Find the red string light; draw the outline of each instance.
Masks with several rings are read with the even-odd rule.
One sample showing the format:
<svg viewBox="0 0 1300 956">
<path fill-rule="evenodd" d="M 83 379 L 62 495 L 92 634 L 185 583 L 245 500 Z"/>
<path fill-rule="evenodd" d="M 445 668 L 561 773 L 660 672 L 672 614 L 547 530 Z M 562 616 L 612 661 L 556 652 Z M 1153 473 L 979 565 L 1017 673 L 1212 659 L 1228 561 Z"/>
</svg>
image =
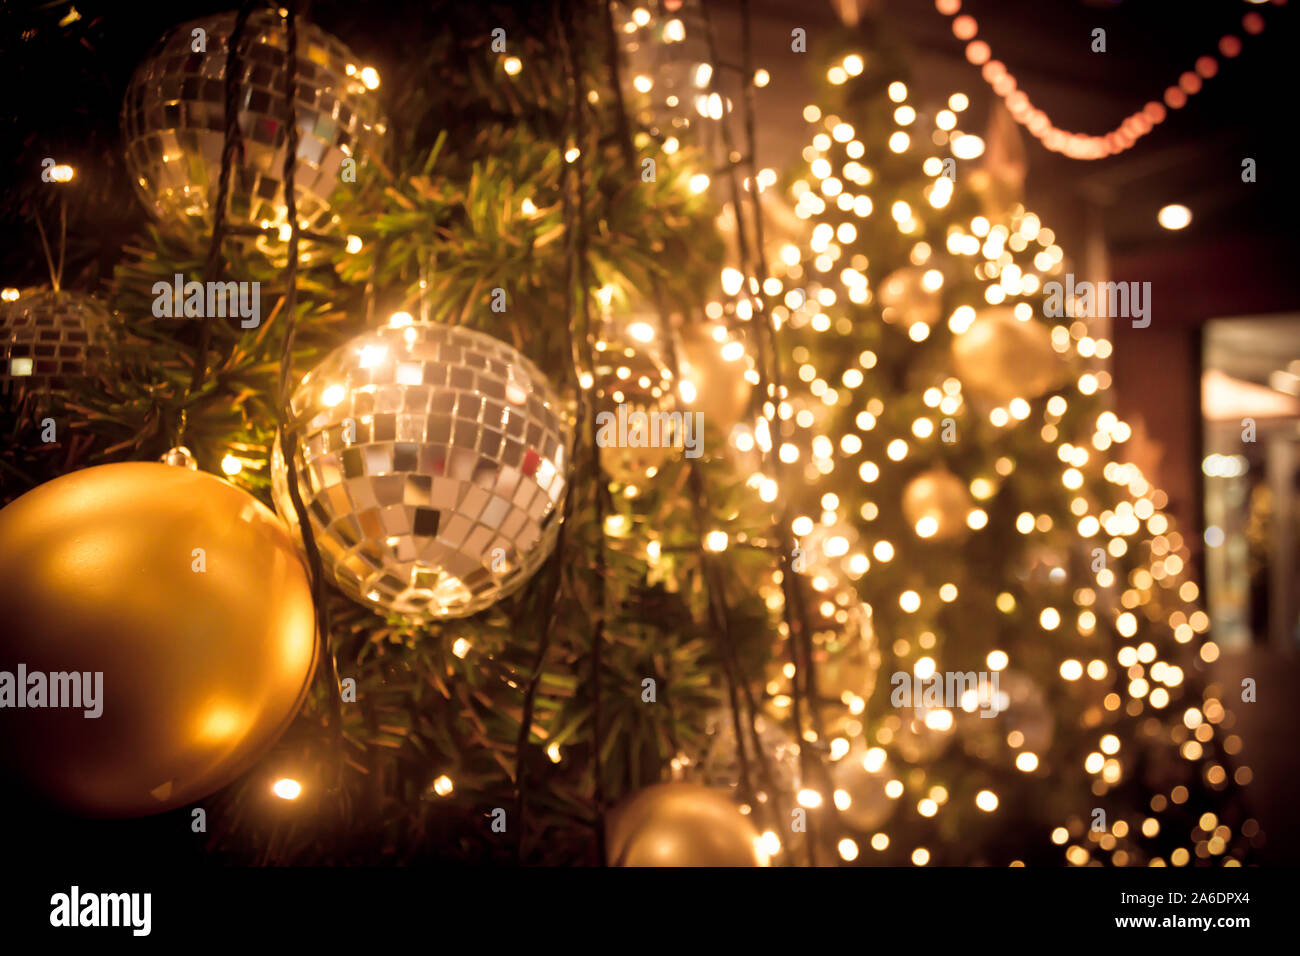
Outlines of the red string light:
<svg viewBox="0 0 1300 956">
<path fill-rule="evenodd" d="M 1198 57 L 1192 70 L 1181 73 L 1176 84 L 1169 86 L 1163 93 L 1163 103 L 1151 100 L 1105 135 L 1093 135 L 1067 131 L 1056 127 L 1045 113 L 1033 105 L 1027 94 L 1018 89 L 1016 79 L 1002 62 L 993 58 L 989 44 L 978 38 L 978 24 L 974 17 L 960 13 L 961 0 L 934 0 L 939 13 L 953 18 L 952 31 L 956 38 L 966 42 L 965 55 L 970 64 L 980 67 L 983 78 L 1003 100 L 1011 116 L 1049 149 L 1075 159 L 1096 160 L 1124 152 L 1166 118 L 1167 109 L 1181 109 L 1219 70 L 1219 61 L 1212 54 Z M 1227 60 L 1240 55 L 1243 43 L 1238 36 L 1227 34 L 1218 41 L 1218 53 Z M 1251 10 L 1242 17 L 1242 31 L 1252 36 L 1260 34 L 1265 26 L 1263 16 Z M 1287 0 L 1273 0 L 1275 5 L 1284 5 Z"/>
</svg>

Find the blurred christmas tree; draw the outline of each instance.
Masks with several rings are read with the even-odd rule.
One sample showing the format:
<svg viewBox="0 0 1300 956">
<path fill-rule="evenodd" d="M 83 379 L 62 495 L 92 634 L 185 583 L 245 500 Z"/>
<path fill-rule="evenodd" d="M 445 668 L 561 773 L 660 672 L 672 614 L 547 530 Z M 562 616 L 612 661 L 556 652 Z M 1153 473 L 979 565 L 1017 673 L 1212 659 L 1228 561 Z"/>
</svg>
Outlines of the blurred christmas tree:
<svg viewBox="0 0 1300 956">
<path fill-rule="evenodd" d="M 204 468 L 270 502 L 286 320 L 294 384 L 339 346 L 359 341 L 347 375 L 372 372 L 403 397 L 429 385 L 382 351 L 422 342 L 426 322 L 478 330 L 521 351 L 550 383 L 574 442 L 559 455 L 566 493 L 526 528 L 555 549 L 521 589 L 471 617 L 448 616 L 476 579 L 529 564 L 532 554 L 481 544 L 471 574 L 426 567 L 384 584 L 410 537 L 450 539 L 464 495 L 411 535 L 369 525 L 356 492 L 341 505 L 323 473 L 358 479 L 348 449 L 383 445 L 389 471 L 429 478 L 403 457 L 401 406 L 385 422 L 380 393 L 308 375 L 288 417 L 307 429 L 289 453 L 307 508 L 273 497 L 292 526 L 307 514 L 336 587 L 323 590 L 330 651 L 297 720 L 245 776 L 202 802 L 209 826 L 190 852 L 242 863 L 474 862 L 587 863 L 639 860 L 635 834 L 652 818 L 670 863 L 709 859 L 704 832 L 730 831 L 753 859 L 959 864 L 1240 861 L 1244 820 L 1230 795 L 1237 742 L 1219 692 L 1196 681 L 1215 653 L 1160 492 L 1111 454 L 1128 430 L 1100 404 L 1109 344 L 1077 319 L 1043 322 L 1043 283 L 1064 269 L 1053 235 L 987 171 L 980 191 L 962 95 L 935 111 L 909 105 L 905 69 L 870 25 L 830 66 L 827 102 L 804 111 L 816 134 L 788 216 L 753 156 L 753 86 L 767 80 L 748 58 L 723 69 L 707 5 L 563 3 L 526 8 L 388 3 L 382 16 L 323 4 L 312 15 L 346 43 L 384 48 L 383 77 L 299 16 L 295 122 L 283 122 L 285 15 L 250 4 L 238 136 L 223 111 L 228 16 L 198 20 L 214 47 L 203 54 L 188 22 L 147 55 L 126 103 L 133 175 L 157 218 L 111 249 L 97 224 L 117 220 L 127 174 L 114 163 L 92 176 L 105 204 L 74 204 L 69 231 L 96 235 L 93 249 L 69 244 L 69 286 L 92 291 L 111 262 L 102 360 L 62 391 L 12 390 L 0 458 L 6 501 L 73 469 L 110 461 L 156 459 L 183 441 Z M 158 315 L 156 283 L 206 277 L 222 150 L 238 137 L 219 277 L 261 285 L 259 327 Z M 622 408 L 649 414 L 703 412 L 702 456 L 602 439 L 596 414 Z M 28 12 L 9 61 L 31 64 L 26 44 L 108 46 L 126 28 L 116 10 L 65 22 L 39 5 Z M 606 847 L 606 811 L 651 784 L 669 779 L 732 786 L 754 825 L 739 824 L 693 790 L 615 813 Z M 287 127 L 300 129 L 298 230 L 277 191 Z M 190 831 L 190 807 L 114 830 L 124 842 Z M 25 181 L 5 206 L 25 218 L 61 185 Z M 359 439 L 335 423 L 313 434 L 306 419 L 333 407 L 356 410 Z M 29 135 L 19 165 L 38 170 L 51 140 Z M 431 610 L 423 614 L 380 595 L 389 586 Z M 45 414 L 66 428 L 52 445 L 39 437 Z M 899 674 L 915 678 L 918 700 L 898 701 Z M 70 844 L 105 825 L 65 829 Z"/>
<path fill-rule="evenodd" d="M 1110 341 L 1059 289 L 1068 265 L 1051 229 L 1006 193 L 1017 185 L 1015 126 L 995 116 L 987 151 L 961 92 L 938 104 L 914 104 L 893 45 L 880 39 L 846 48 L 827 66 L 824 101 L 804 110 L 813 136 L 791 195 L 812 236 L 779 249 L 785 305 L 776 309 L 802 384 L 781 408 L 783 460 L 798 463 L 804 483 L 792 529 L 801 539 L 814 588 L 832 596 L 825 609 L 840 616 L 860 599 L 873 622 L 884 674 L 871 693 L 835 681 L 803 692 L 832 702 L 824 729 L 834 791 L 806 794 L 808 806 L 831 796 L 852 836 L 840 854 L 888 863 L 1182 865 L 1202 860 L 1239 865 L 1258 826 L 1246 818 L 1237 792 L 1250 773 L 1233 765 L 1241 744 L 1226 706 L 1229 689 L 1205 684 L 1205 665 L 1219 656 L 1187 568 L 1186 544 L 1162 512 L 1167 497 L 1122 457 L 1131 430 L 1105 406 Z M 857 591 L 846 609 L 834 589 L 846 579 Z"/>
</svg>

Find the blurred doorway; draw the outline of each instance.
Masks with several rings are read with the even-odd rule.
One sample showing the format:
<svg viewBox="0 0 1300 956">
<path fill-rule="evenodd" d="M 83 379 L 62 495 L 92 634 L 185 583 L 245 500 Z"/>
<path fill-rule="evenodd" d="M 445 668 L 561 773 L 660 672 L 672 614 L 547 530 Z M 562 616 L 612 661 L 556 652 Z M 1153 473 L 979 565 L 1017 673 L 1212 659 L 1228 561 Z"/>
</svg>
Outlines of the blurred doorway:
<svg viewBox="0 0 1300 956">
<path fill-rule="evenodd" d="M 1207 600 L 1214 640 L 1227 651 L 1265 642 L 1280 650 L 1300 648 L 1300 314 L 1214 319 L 1204 325 L 1202 365 L 1204 554 Z"/>
</svg>

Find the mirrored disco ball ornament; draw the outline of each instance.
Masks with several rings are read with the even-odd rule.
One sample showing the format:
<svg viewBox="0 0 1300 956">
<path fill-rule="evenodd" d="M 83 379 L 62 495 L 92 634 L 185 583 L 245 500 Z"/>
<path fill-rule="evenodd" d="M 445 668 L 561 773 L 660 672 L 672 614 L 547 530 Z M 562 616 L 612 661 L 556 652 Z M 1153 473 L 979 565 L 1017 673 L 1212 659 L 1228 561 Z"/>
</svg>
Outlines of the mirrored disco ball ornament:
<svg viewBox="0 0 1300 956">
<path fill-rule="evenodd" d="M 297 444 L 292 453 L 299 488 L 325 566 L 339 588 L 354 600 L 382 611 L 427 619 L 457 618 L 473 614 L 521 588 L 554 548 L 567 481 L 569 428 L 566 414 L 541 371 L 515 349 L 485 334 L 460 327 L 417 323 L 368 331 L 333 352 L 305 378 L 290 402 Z M 285 458 L 277 444 L 272 459 L 273 496 L 281 516 L 297 524 L 288 490 Z"/>
<path fill-rule="evenodd" d="M 128 170 L 148 210 L 165 221 L 191 221 L 209 229 L 218 185 L 225 134 L 225 80 L 229 37 L 236 17 L 232 11 L 178 25 L 165 34 L 132 76 L 123 105 L 122 120 Z M 367 154 L 375 152 L 386 129 L 377 98 L 378 74 L 366 67 L 341 42 L 307 21 L 298 19 L 296 110 L 300 137 L 295 172 L 297 215 L 303 228 L 326 233 L 335 221 L 330 198 L 341 185 L 345 159 L 363 163 Z M 232 222 L 271 227 L 287 223 L 282 174 L 287 144 L 286 21 L 277 13 L 267 8 L 251 14 L 242 38 L 238 121 L 243 140 L 243 158 L 236 154 L 227 213 Z"/>
<path fill-rule="evenodd" d="M 32 289 L 20 292 L 13 298 L 13 290 L 7 290 L 4 300 L 0 302 L 0 389 L 21 388 L 44 392 L 63 388 L 69 379 L 87 374 L 96 356 L 95 337 L 109 322 L 109 313 L 105 307 L 88 295 L 64 290 Z"/>
</svg>

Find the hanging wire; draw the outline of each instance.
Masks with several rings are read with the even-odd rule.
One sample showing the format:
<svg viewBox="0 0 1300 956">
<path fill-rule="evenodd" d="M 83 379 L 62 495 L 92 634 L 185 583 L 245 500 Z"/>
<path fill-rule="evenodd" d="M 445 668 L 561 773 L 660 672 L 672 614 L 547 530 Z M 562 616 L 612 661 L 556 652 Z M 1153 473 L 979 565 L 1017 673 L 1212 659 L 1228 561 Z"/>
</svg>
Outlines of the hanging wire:
<svg viewBox="0 0 1300 956">
<path fill-rule="evenodd" d="M 590 440 L 589 452 L 592 459 L 592 473 L 596 482 L 594 498 L 598 536 L 595 557 L 595 619 L 592 631 L 591 663 L 593 704 L 592 729 L 593 798 L 596 812 L 596 850 L 601 866 L 605 863 L 603 755 L 604 744 L 601 700 L 602 654 L 607 618 L 607 559 L 604 527 L 608 506 L 608 486 L 600 460 L 597 439 L 596 409 L 588 390 L 583 390 L 582 408 Z M 575 243 L 576 277 L 581 295 L 586 367 L 590 371 L 594 369 L 595 335 L 590 291 L 595 279 L 591 273 L 585 215 L 587 129 L 585 116 L 586 100 L 582 93 L 582 69 L 578 54 L 574 11 L 578 0 L 567 3 L 561 33 L 561 47 L 567 61 L 570 126 L 578 154 L 572 163 L 575 192 L 577 197 Z M 580 370 L 574 366 L 575 377 Z"/>
<path fill-rule="evenodd" d="M 597 608 L 592 645 L 593 697 L 593 787 L 595 850 L 599 866 L 605 864 L 604 800 L 601 761 L 603 744 L 600 708 L 601 650 L 605 624 L 604 497 L 607 492 L 594 440 L 594 412 L 587 389 L 582 386 L 584 367 L 590 367 L 590 350 L 580 351 L 571 320 L 576 314 L 575 289 L 580 287 L 584 330 L 588 349 L 591 344 L 591 316 L 585 230 L 579 204 L 583 195 L 581 147 L 586 131 L 580 99 L 580 75 L 573 38 L 572 3 L 566 5 L 566 15 L 561 18 L 558 2 L 553 10 L 558 41 L 565 56 L 569 94 L 565 128 L 581 152 L 575 163 L 562 162 L 560 172 L 566 260 L 565 303 L 566 328 L 571 374 L 578 395 L 577 420 L 569 450 L 570 467 L 576 472 L 579 451 L 583 445 L 581 425 L 588 424 L 593 441 L 590 452 L 595 481 L 596 509 L 601 541 L 597 555 Z M 550 641 L 563 573 L 567 531 L 577 495 L 571 481 L 566 497 L 564 515 L 551 561 L 555 569 L 543 606 L 551 609 L 543 625 L 533 669 L 525 688 L 522 717 L 516 744 L 516 816 L 519 822 L 518 859 L 524 857 L 529 784 L 526 759 L 537 690 Z"/>
<path fill-rule="evenodd" d="M 296 112 L 297 78 L 297 35 L 296 0 L 285 0 L 286 38 L 285 67 L 287 88 L 286 127 L 287 138 L 283 172 L 286 212 L 290 228 L 285 276 L 285 326 L 281 345 L 278 438 L 286 464 L 285 470 L 289 495 L 293 505 L 311 574 L 313 596 L 319 627 L 319 658 L 327 669 L 331 722 L 333 726 L 336 757 L 334 787 L 341 797 L 343 764 L 341 699 L 337 665 L 331 638 L 331 626 L 322 562 L 308 514 L 300 493 L 298 481 L 297 426 L 293 424 L 292 397 L 292 351 L 296 332 L 297 292 L 297 271 L 299 256 L 299 225 L 296 215 L 295 170 L 300 138 Z"/>
<path fill-rule="evenodd" d="M 67 242 L 66 238 L 67 230 L 67 203 L 64 197 L 60 195 L 60 232 L 59 255 L 57 271 L 57 281 L 55 285 L 56 292 L 61 285 L 63 279 L 66 248 Z"/>
<path fill-rule="evenodd" d="M 236 154 L 243 155 L 243 140 L 238 118 L 243 96 L 242 77 L 243 69 L 242 42 L 249 18 L 255 8 L 261 5 L 257 0 L 246 0 L 239 7 L 227 42 L 224 83 L 225 131 L 216 198 L 213 210 L 213 223 L 204 272 L 205 281 L 219 281 L 223 269 L 222 244 L 227 230 L 226 215 L 230 183 Z M 205 311 L 195 352 L 190 383 L 179 414 L 175 445 L 183 445 L 188 419 L 188 407 L 204 383 L 208 370 L 208 350 L 210 346 L 213 316 L 211 309 Z"/>
<path fill-rule="evenodd" d="M 768 277 L 764 250 L 761 205 L 758 198 L 755 155 L 755 112 L 752 91 L 752 24 L 748 0 L 741 0 L 742 45 L 746 147 L 752 188 L 753 252 L 745 219 L 745 208 L 734 163 L 727 170 L 736 222 L 737 245 L 742 271 L 748 278 L 743 287 L 753 309 L 758 335 L 760 379 L 766 386 L 767 397 L 774 405 L 780 403 L 783 390 L 779 345 L 765 302 L 753 293 L 751 281 Z M 801 773 L 805 780 L 816 779 L 829 791 L 829 774 L 815 749 L 803 737 L 805 703 L 819 744 L 825 739 L 818 707 L 811 637 L 802 583 L 791 562 L 795 542 L 792 535 L 791 506 L 787 497 L 777 511 L 775 530 L 781 565 L 781 582 L 789 658 L 795 674 L 792 679 L 792 716 L 798 741 Z M 790 487 L 789 469 L 779 458 L 779 430 L 774 423 L 772 444 L 765 455 L 783 486 Z M 702 0 L 701 7 L 711 61 L 719 58 L 709 0 Z M 809 820 L 806 844 L 809 865 L 818 865 L 818 833 L 813 820 Z M 717 123 L 727 157 L 735 153 L 729 122 L 725 116 Z M 830 800 L 830 810 L 833 826 L 839 829 L 838 810 Z M 723 95 L 717 88 L 719 76 L 711 77 L 711 89 Z"/>
<path fill-rule="evenodd" d="M 38 213 L 34 211 L 33 214 L 40 236 L 49 271 L 53 291 L 60 292 L 62 270 L 61 266 L 62 260 L 62 249 L 60 253 L 60 266 L 56 268 L 53 257 L 42 222 Z"/>
</svg>

